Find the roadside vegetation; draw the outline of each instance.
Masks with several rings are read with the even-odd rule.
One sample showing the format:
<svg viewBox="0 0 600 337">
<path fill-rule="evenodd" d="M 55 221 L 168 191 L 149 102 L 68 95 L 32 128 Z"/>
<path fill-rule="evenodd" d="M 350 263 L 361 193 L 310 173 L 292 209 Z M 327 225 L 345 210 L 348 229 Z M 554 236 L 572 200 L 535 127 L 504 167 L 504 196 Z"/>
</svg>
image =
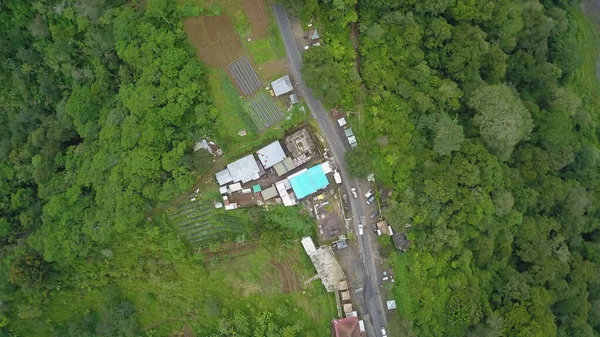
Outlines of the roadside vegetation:
<svg viewBox="0 0 600 337">
<path fill-rule="evenodd" d="M 295 108 L 288 119 L 258 137 L 227 142 L 229 134 L 247 126 L 240 100 L 226 75 L 201 66 L 183 30 L 182 18 L 203 13 L 220 14 L 215 6 L 206 11 L 201 7 L 162 0 L 136 1 L 47 1 L 39 2 L 5 1 L 0 4 L 0 109 L 0 121 L 5 125 L 0 131 L 0 336 L 231 336 L 323 336 L 329 333 L 329 317 L 335 313 L 335 302 L 319 283 L 298 287 L 299 282 L 312 276 L 314 270 L 303 255 L 297 238 L 312 233 L 313 223 L 297 211 L 283 208 L 242 210 L 231 215 L 215 211 L 211 203 L 190 205 L 187 198 L 164 215 L 157 211 L 180 195 L 187 194 L 198 178 L 212 171 L 214 158 L 204 151 L 193 152 L 194 141 L 203 138 L 222 139 L 227 156 L 236 156 L 304 120 L 307 114 Z M 246 253 L 217 255 L 223 240 Z M 265 270 L 252 274 L 248 266 L 260 264 Z"/>
<path fill-rule="evenodd" d="M 359 148 L 348 155 L 349 170 L 359 177 L 373 170 L 377 180 L 394 189 L 395 200 L 383 213 L 396 232 L 404 230 L 406 224 L 413 224 L 408 234 L 412 244 L 410 253 L 390 255 L 396 275 L 394 290 L 404 334 L 418 336 L 595 336 L 600 333 L 600 224 L 598 220 L 600 193 L 598 126 L 599 114 L 598 81 L 595 75 L 598 40 L 581 13 L 578 1 L 360 1 L 325 2 L 286 0 L 288 7 L 304 17 L 314 17 L 322 29 L 324 45 L 304 54 L 305 80 L 328 105 L 354 109 L 352 93 L 362 89 L 352 80 L 349 23 L 358 20 L 360 48 L 360 75 L 364 89 L 364 110 L 361 117 L 368 135 Z M 337 72 L 334 85 L 319 75 Z"/>
</svg>

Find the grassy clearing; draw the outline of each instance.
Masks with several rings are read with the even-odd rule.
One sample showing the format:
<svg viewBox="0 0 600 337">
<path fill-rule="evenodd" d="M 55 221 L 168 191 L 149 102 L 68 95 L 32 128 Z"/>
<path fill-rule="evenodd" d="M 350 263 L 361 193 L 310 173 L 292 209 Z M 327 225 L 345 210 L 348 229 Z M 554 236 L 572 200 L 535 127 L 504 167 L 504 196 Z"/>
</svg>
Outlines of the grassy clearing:
<svg viewBox="0 0 600 337">
<path fill-rule="evenodd" d="M 257 133 L 254 124 L 243 108 L 243 101 L 233 84 L 225 72 L 212 68 L 209 72 L 209 86 L 214 99 L 213 103 L 218 111 L 216 118 L 217 122 L 217 136 L 225 150 L 233 144 L 240 142 L 241 137 L 237 135 L 238 131 L 245 129 L 251 135 Z"/>
<path fill-rule="evenodd" d="M 579 6 L 573 6 L 570 14 L 576 19 L 579 29 L 577 38 L 584 54 L 584 62 L 567 80 L 567 84 L 582 99 L 583 108 L 591 114 L 594 120 L 594 123 L 598 123 L 598 116 L 600 116 L 600 105 L 597 103 L 600 102 L 600 83 L 597 78 L 596 71 L 600 48 L 600 39 L 595 29 L 595 23 L 591 21 L 593 19 L 586 17 Z M 590 139 L 595 137 L 587 137 Z"/>
<path fill-rule="evenodd" d="M 278 28 L 276 24 L 272 23 L 269 27 L 269 40 L 272 48 L 277 58 L 281 59 L 285 57 L 285 48 Z M 273 12 L 269 11 L 270 15 L 270 21 L 274 23 L 274 18 L 272 13 Z"/>
<path fill-rule="evenodd" d="M 244 40 L 243 44 L 246 51 L 251 54 L 256 64 L 260 65 L 264 63 L 277 58 L 275 51 L 271 43 L 271 38 L 265 38 L 263 39 L 259 39 L 248 42 Z"/>
</svg>

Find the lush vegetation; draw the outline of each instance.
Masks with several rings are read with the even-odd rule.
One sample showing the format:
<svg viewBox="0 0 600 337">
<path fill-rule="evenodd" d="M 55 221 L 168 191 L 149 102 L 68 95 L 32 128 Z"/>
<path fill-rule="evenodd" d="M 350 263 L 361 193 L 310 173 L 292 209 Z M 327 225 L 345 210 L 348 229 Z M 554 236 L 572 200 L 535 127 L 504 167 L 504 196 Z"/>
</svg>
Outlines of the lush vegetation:
<svg viewBox="0 0 600 337">
<path fill-rule="evenodd" d="M 361 76 L 366 100 L 358 104 L 368 137 L 362 140 L 363 146 L 347 156 L 351 171 L 361 176 L 373 169 L 379 181 L 395 189 L 395 199 L 383 214 L 398 231 L 411 222 L 412 250 L 407 254 L 393 256 L 397 280 L 393 289 L 406 328 L 416 336 L 594 336 L 600 335 L 600 232 L 599 211 L 600 187 L 598 127 L 600 90 L 594 72 L 595 52 L 586 53 L 597 41 L 584 27 L 577 1 L 456 0 L 380 1 L 335 1 L 286 1 L 292 10 L 317 17 L 326 43 L 321 49 L 305 54 L 305 76 L 327 103 L 349 107 L 348 94 L 336 92 L 335 86 L 358 91 L 350 84 L 333 84 L 334 97 L 328 97 L 328 85 L 314 70 L 323 65 L 322 73 L 336 72 L 335 81 L 348 72 L 349 50 L 348 22 L 358 19 Z"/>
<path fill-rule="evenodd" d="M 215 105 L 206 70 L 196 59 L 196 54 L 187 43 L 181 19 L 204 12 L 202 7 L 162 0 L 144 2 L 56 0 L 31 2 L 14 0 L 0 3 L 0 121 L 4 126 L 0 131 L 0 336 L 166 336 L 188 329 L 201 336 L 230 336 L 235 330 L 238 336 L 320 336 L 327 332 L 327 321 L 310 310 L 329 312 L 332 303 L 318 284 L 310 285 L 305 296 L 270 293 L 264 296 L 250 296 L 234 284 L 224 283 L 219 277 L 224 273 L 192 250 L 170 220 L 174 220 L 192 239 L 204 224 L 205 209 L 199 209 L 191 220 L 163 217 L 155 211 L 191 187 L 197 178 L 212 169 L 212 158 L 204 151 L 193 152 L 193 142 L 202 137 L 220 138 Z M 268 211 L 254 210 L 232 218 L 216 213 L 214 227 L 237 221 L 248 239 L 258 241 L 260 245 L 277 244 L 268 256 L 283 261 L 299 247 L 291 240 L 311 230 L 310 221 L 280 208 Z M 295 254 L 296 271 L 310 278 L 312 269 Z M 286 123 L 298 123 L 304 115 L 296 111 Z M 216 263 L 227 270 L 236 259 Z M 272 137 L 283 132 L 280 128 L 263 137 Z"/>
</svg>

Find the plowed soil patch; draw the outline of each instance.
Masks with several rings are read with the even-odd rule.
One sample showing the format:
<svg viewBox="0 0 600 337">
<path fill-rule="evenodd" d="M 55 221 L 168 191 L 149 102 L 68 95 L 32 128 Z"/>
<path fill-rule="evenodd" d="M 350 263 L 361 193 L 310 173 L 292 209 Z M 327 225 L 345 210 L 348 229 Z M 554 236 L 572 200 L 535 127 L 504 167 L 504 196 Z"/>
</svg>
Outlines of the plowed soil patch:
<svg viewBox="0 0 600 337">
<path fill-rule="evenodd" d="M 282 292 L 285 294 L 289 294 L 291 292 L 297 291 L 301 290 L 300 281 L 299 283 L 298 277 L 289 264 L 285 263 L 281 263 L 272 259 L 271 262 L 277 269 L 280 275 Z"/>
<path fill-rule="evenodd" d="M 190 18 L 184 20 L 184 27 L 189 37 L 190 41 L 197 49 L 199 58 L 210 67 L 226 70 L 226 66 L 244 53 L 240 37 L 234 29 L 231 21 L 229 17 L 225 15 L 219 16 L 205 16 Z"/>
<path fill-rule="evenodd" d="M 252 39 L 261 39 L 267 37 L 268 35 L 269 20 L 267 14 L 264 0 L 244 0 L 242 4 L 245 13 L 250 23 L 252 32 Z"/>
</svg>

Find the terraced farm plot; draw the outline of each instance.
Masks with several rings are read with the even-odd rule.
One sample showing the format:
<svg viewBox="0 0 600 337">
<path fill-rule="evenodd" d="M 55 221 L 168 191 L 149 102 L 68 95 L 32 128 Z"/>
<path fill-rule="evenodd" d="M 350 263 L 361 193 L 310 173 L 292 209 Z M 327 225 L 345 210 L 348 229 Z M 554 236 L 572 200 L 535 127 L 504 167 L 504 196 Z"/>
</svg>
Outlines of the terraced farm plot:
<svg viewBox="0 0 600 337">
<path fill-rule="evenodd" d="M 247 96 L 251 94 L 257 90 L 263 85 L 259 78 L 249 60 L 247 56 L 242 56 L 227 67 L 229 71 L 237 83 L 239 88 L 242 90 L 243 94 Z"/>
<path fill-rule="evenodd" d="M 252 119 L 259 131 L 262 131 L 282 120 L 285 116 L 275 101 L 264 92 L 259 92 L 259 93 L 245 100 L 244 107 Z"/>
<path fill-rule="evenodd" d="M 229 237 L 233 237 L 244 233 L 246 229 L 245 224 L 238 218 L 232 215 L 224 214 L 222 210 L 216 210 L 212 205 L 203 203 L 199 201 L 194 201 L 183 204 L 178 208 L 167 215 L 172 224 L 179 230 L 181 237 L 188 241 L 192 245 L 198 247 L 206 247 L 211 243 L 221 241 Z"/>
</svg>

